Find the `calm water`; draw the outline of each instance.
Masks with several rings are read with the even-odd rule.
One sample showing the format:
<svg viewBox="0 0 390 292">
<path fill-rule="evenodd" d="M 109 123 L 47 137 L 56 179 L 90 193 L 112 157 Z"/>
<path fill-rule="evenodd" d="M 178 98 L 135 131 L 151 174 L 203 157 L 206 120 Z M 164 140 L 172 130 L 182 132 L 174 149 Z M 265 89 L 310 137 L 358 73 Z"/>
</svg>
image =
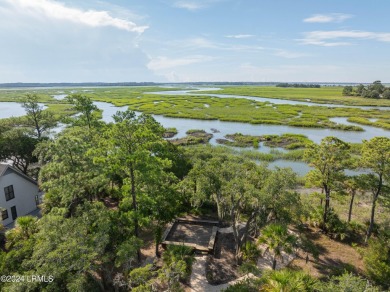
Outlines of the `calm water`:
<svg viewBox="0 0 390 292">
<path fill-rule="evenodd" d="M 0 118 L 5 118 L 16 117 L 25 115 L 25 111 L 23 107 L 22 108 L 22 104 L 13 102 L 0 102 Z"/>
<path fill-rule="evenodd" d="M 365 132 L 352 132 L 324 129 L 307 129 L 295 127 L 271 125 L 253 125 L 244 123 L 224 122 L 216 120 L 199 120 L 193 119 L 173 118 L 156 115 L 152 116 L 165 127 L 174 127 L 178 130 L 178 134 L 173 138 L 180 138 L 186 136 L 186 132 L 190 129 L 202 129 L 214 134 L 213 138 L 210 141 L 210 143 L 217 146 L 216 139 L 220 138 L 223 139 L 226 134 L 240 133 L 252 135 L 275 134 L 292 133 L 303 134 L 318 144 L 325 136 L 335 136 L 347 142 L 360 142 L 364 139 L 370 139 L 376 136 L 385 136 L 390 137 L 390 132 L 379 128 L 367 126 L 362 126 Z M 312 168 L 304 162 L 284 160 L 276 160 L 267 165 L 272 169 L 279 167 L 291 167 L 298 175 L 303 176 L 309 172 Z M 103 110 L 103 120 L 107 122 L 113 122 L 112 115 L 119 111 L 127 110 L 127 106 L 117 107 L 109 103 L 103 102 L 93 102 L 97 107 Z M 261 142 L 258 151 L 265 153 L 269 153 L 273 149 L 286 152 L 284 148 L 271 148 L 266 146 Z M 346 118 L 335 118 L 331 120 L 338 123 L 353 124 L 346 121 Z M 347 175 L 357 175 L 365 172 L 363 171 L 345 170 Z M 218 130 L 218 133 L 213 133 L 212 129 Z M 254 148 L 245 148 L 249 150 Z M 244 149 L 233 147 L 236 149 Z"/>
<path fill-rule="evenodd" d="M 68 95 L 66 94 L 59 94 L 55 95 L 52 95 L 54 99 L 59 100 L 65 99 L 64 98 Z"/>
<path fill-rule="evenodd" d="M 300 176 L 302 176 L 306 175 L 309 171 L 313 169 L 313 167 L 312 167 L 307 164 L 303 162 L 297 161 L 292 161 L 280 159 L 281 160 L 276 160 L 267 164 L 270 169 L 275 169 L 276 167 L 283 168 L 287 168 L 289 167 L 296 173 Z M 362 174 L 366 174 L 369 173 L 368 171 L 363 169 L 361 170 L 353 170 L 347 169 L 346 171 L 345 169 L 345 174 L 349 176 L 354 176 Z"/>
<path fill-rule="evenodd" d="M 360 126 L 365 130 L 361 132 L 344 131 L 329 129 L 322 129 L 304 128 L 281 125 L 252 124 L 232 122 L 228 122 L 216 120 L 203 120 L 167 117 L 159 115 L 152 115 L 155 119 L 165 127 L 173 127 L 177 129 L 179 133 L 174 138 L 180 138 L 186 136 L 186 131 L 193 129 L 202 129 L 208 132 L 212 133 L 211 129 L 215 129 L 219 131 L 218 133 L 213 133 L 213 137 L 210 142 L 215 145 L 217 139 L 223 139 L 225 135 L 229 134 L 240 133 L 248 135 L 258 135 L 292 133 L 301 134 L 305 135 L 314 142 L 319 143 L 324 137 L 331 136 L 335 136 L 347 142 L 359 143 L 363 140 L 368 140 L 376 136 L 385 136 L 390 137 L 390 131 L 375 127 L 367 126 Z M 127 110 L 127 106 L 117 107 L 109 103 L 103 102 L 94 102 L 97 107 L 103 110 L 103 120 L 107 122 L 113 122 L 112 115 L 119 111 Z M 346 118 L 333 118 L 332 121 L 339 123 L 352 124 L 346 121 Z"/>
<path fill-rule="evenodd" d="M 212 134 L 214 135 L 209 143 L 216 145 L 216 139 L 223 139 L 225 135 L 229 134 L 240 133 L 250 135 L 258 135 L 292 133 L 301 134 L 305 135 L 314 142 L 319 143 L 324 137 L 331 136 L 335 136 L 347 142 L 359 143 L 363 140 L 368 140 L 376 136 L 383 136 L 390 137 L 390 131 L 370 126 L 358 125 L 365 130 L 362 132 L 356 132 L 327 129 L 317 129 L 293 127 L 281 125 L 255 125 L 244 123 L 226 122 L 215 120 L 202 120 L 166 117 L 159 115 L 153 115 L 154 118 L 165 127 L 173 127 L 177 129 L 179 133 L 174 138 L 178 138 L 186 136 L 186 131 L 193 129 L 202 129 L 208 132 L 212 133 L 212 128 L 220 131 Z M 23 116 L 25 112 L 20 103 L 10 102 L 0 102 L 0 118 L 7 118 L 13 116 Z M 269 164 L 270 168 L 281 167 L 290 167 L 301 176 L 305 174 L 311 169 L 306 163 L 283 160 L 277 160 Z M 118 111 L 123 111 L 127 109 L 127 106 L 118 107 L 106 102 L 93 102 L 97 107 L 102 110 L 103 120 L 107 122 L 113 122 L 112 116 Z M 347 121 L 347 118 L 331 118 L 333 122 L 351 125 L 357 125 Z M 267 153 L 272 149 L 261 144 L 259 151 Z M 354 175 L 362 172 L 347 171 L 347 175 Z M 62 99 L 66 95 L 57 95 L 53 98 Z M 56 132 L 60 131 L 64 126 L 60 126 Z M 291 104 L 298 104 L 294 100 Z"/>
<path fill-rule="evenodd" d="M 4 118 L 17 117 L 25 115 L 25 109 L 23 108 L 21 103 L 11 102 L 0 102 L 0 119 Z M 40 105 L 44 108 L 46 108 L 47 107 L 42 104 L 38 104 Z"/>
</svg>

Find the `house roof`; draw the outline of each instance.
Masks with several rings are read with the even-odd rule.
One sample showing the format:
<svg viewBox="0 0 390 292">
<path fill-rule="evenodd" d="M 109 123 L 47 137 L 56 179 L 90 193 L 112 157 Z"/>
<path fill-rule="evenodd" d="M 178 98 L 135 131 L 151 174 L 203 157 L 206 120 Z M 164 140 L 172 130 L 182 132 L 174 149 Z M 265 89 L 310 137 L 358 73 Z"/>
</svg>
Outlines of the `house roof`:
<svg viewBox="0 0 390 292">
<path fill-rule="evenodd" d="M 6 164 L 0 164 L 0 178 L 5 175 L 9 173 L 10 172 L 12 172 L 18 175 L 31 182 L 32 183 L 37 185 L 37 182 L 33 179 L 26 175 L 10 165 Z"/>
<path fill-rule="evenodd" d="M 6 170 L 8 165 L 4 164 L 0 164 L 0 176 L 4 175 L 3 174 L 4 171 L 5 173 L 5 169 Z"/>
</svg>

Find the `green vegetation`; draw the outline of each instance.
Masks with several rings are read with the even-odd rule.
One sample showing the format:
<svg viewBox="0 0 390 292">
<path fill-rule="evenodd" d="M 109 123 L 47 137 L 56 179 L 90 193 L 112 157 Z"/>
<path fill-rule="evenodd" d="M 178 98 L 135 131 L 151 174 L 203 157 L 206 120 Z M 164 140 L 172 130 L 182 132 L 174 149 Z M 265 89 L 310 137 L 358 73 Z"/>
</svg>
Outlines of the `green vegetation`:
<svg viewBox="0 0 390 292">
<path fill-rule="evenodd" d="M 165 138 L 171 138 L 175 136 L 178 132 L 176 128 L 165 128 L 165 132 L 163 136 Z"/>
<path fill-rule="evenodd" d="M 390 111 L 366 110 L 355 108 L 329 108 L 321 106 L 289 105 L 274 105 L 267 102 L 259 102 L 245 99 L 229 98 L 218 98 L 210 96 L 171 96 L 147 94 L 151 91 L 164 91 L 158 87 L 127 87 L 123 88 L 95 88 L 82 92 L 83 96 L 88 97 L 92 100 L 110 102 L 117 106 L 123 106 L 127 105 L 133 110 L 139 111 L 150 114 L 158 114 L 170 117 L 190 118 L 206 120 L 213 120 L 230 121 L 257 124 L 264 124 L 285 125 L 298 127 L 327 128 L 351 131 L 362 131 L 362 127 L 350 125 L 338 124 L 328 119 L 336 117 L 344 117 L 352 119 L 359 123 L 360 119 L 379 119 L 369 125 L 385 128 L 390 128 Z M 344 97 L 331 98 L 336 95 L 340 95 L 339 89 L 331 87 L 323 88 L 306 88 L 248 87 L 229 87 L 224 89 L 223 93 L 244 95 L 265 96 L 261 93 L 268 88 L 275 94 L 275 98 L 295 99 L 294 90 L 309 90 L 296 95 L 298 100 L 312 99 L 313 102 L 321 102 L 318 98 L 325 98 L 322 102 L 342 103 L 354 105 L 367 105 L 367 99 L 361 98 L 365 103 L 358 102 L 354 103 L 343 102 Z M 37 90 L 39 102 L 44 102 L 49 108 L 53 105 L 66 104 L 66 100 L 56 100 L 50 97 L 54 90 Z M 22 100 L 24 91 L 0 91 L 0 97 L 5 101 L 13 101 Z M 70 95 L 75 91 L 80 92 L 80 89 L 63 89 L 61 93 Z M 390 106 L 385 99 L 375 105 Z M 283 92 L 278 93 L 278 90 L 287 90 L 286 94 L 293 94 L 286 97 Z M 351 99 L 358 97 L 347 97 Z"/>
<path fill-rule="evenodd" d="M 277 147 L 286 149 L 290 150 L 308 147 L 312 142 L 306 136 L 298 134 L 292 134 L 288 133 L 280 135 L 268 135 L 258 136 L 244 135 L 240 133 L 233 134 L 229 134 L 224 137 L 227 139 L 218 139 L 217 143 L 230 146 L 241 147 L 249 147 L 258 148 L 260 142 L 264 142 L 264 145 L 270 147 Z"/>
<path fill-rule="evenodd" d="M 337 117 L 360 117 L 384 119 L 385 120 L 389 118 L 389 113 L 386 111 L 370 110 L 364 110 L 357 108 L 328 108 L 320 106 L 290 105 L 275 105 L 265 102 L 259 102 L 245 99 L 227 98 L 222 98 L 203 96 L 175 96 L 153 95 L 144 95 L 134 98 L 127 96 L 112 98 L 110 92 L 104 97 L 98 97 L 93 95 L 87 94 L 90 98 L 101 101 L 110 102 L 118 106 L 128 105 L 133 110 L 139 111 L 150 114 L 158 114 L 170 117 L 191 118 L 205 120 L 215 120 L 239 122 L 258 124 L 266 124 L 285 125 L 301 127 L 326 128 L 355 131 L 361 131 L 361 127 L 334 123 L 328 118 Z M 205 108 L 204 104 L 210 105 Z"/>
<path fill-rule="evenodd" d="M 280 83 L 276 84 L 276 87 L 284 87 L 301 88 L 320 88 L 322 87 L 318 84 L 307 84 L 291 83 Z"/>
<path fill-rule="evenodd" d="M 279 136 L 275 135 L 268 135 L 263 137 L 267 140 L 264 144 L 265 145 L 271 147 L 281 147 L 290 150 L 301 148 L 305 148 L 309 146 L 312 142 L 312 141 L 308 139 L 305 135 L 295 134 L 291 134 L 287 133 Z"/>
<path fill-rule="evenodd" d="M 335 137 L 326 137 L 321 141 L 320 145 L 315 144 L 311 144 L 309 148 L 305 151 L 304 158 L 311 163 L 309 164 L 314 167 L 314 170 L 310 171 L 307 176 L 307 183 L 321 188 L 325 193 L 325 207 L 323 213 L 323 218 L 321 222 L 323 228 L 327 230 L 328 216 L 330 212 L 330 206 L 331 192 L 344 177 L 344 170 L 348 165 L 348 161 L 350 156 L 349 151 L 349 145 Z"/>
<path fill-rule="evenodd" d="M 346 272 L 339 276 L 334 276 L 329 279 L 329 281 L 323 282 L 317 280 L 304 272 L 287 269 L 284 269 L 279 271 L 274 271 L 266 273 L 259 279 L 249 279 L 228 287 L 224 292 L 251 292 L 266 291 L 270 292 L 285 291 L 304 291 L 309 292 L 314 291 L 318 292 L 339 291 L 370 292 L 378 292 L 383 290 L 378 286 L 374 286 L 368 280 L 355 275 L 351 273 Z"/>
<path fill-rule="evenodd" d="M 368 141 L 364 141 L 362 151 L 362 165 L 370 169 L 371 173 L 364 176 L 365 188 L 371 192 L 372 198 L 372 203 L 370 221 L 367 231 L 366 242 L 370 237 L 373 231 L 374 225 L 376 204 L 380 196 L 385 196 L 386 198 L 390 198 L 390 191 L 386 183 L 390 180 L 390 139 L 385 137 L 376 137 Z"/>
<path fill-rule="evenodd" d="M 272 260 L 272 269 L 275 270 L 277 262 L 277 260 L 282 258 L 282 252 L 284 251 L 288 253 L 292 253 L 294 247 L 297 241 L 297 237 L 288 233 L 287 226 L 279 224 L 271 224 L 262 229 L 262 233 L 259 239 L 259 243 L 267 245 L 269 250 L 272 254 L 273 259 Z"/>
<path fill-rule="evenodd" d="M 213 136 L 214 135 L 203 130 L 193 129 L 191 129 L 186 132 L 187 136 L 182 138 L 178 138 L 170 140 L 174 145 L 188 145 L 205 144 L 209 142 L 209 141 Z"/>
<path fill-rule="evenodd" d="M 382 81 L 374 81 L 371 85 L 365 86 L 361 84 L 354 88 L 355 87 L 349 86 L 344 86 L 342 94 L 345 96 L 360 96 L 365 98 L 378 99 L 382 98 L 383 99 L 390 99 L 390 89 L 388 86 L 387 88 L 380 82 Z"/>
<path fill-rule="evenodd" d="M 367 251 L 364 255 L 364 261 L 368 274 L 373 280 L 387 288 L 390 288 L 390 245 L 389 238 L 385 237 L 369 241 L 369 247 Z"/>
<path fill-rule="evenodd" d="M 260 136 L 258 136 L 244 135 L 240 133 L 236 133 L 234 134 L 229 134 L 224 137 L 227 139 L 217 139 L 217 143 L 229 146 L 240 147 L 251 147 L 255 148 L 255 149 L 259 147 L 259 142 L 263 140 L 265 140 Z"/>
<path fill-rule="evenodd" d="M 68 108 L 80 114 L 68 120 L 70 126 L 55 137 L 45 136 L 45 124 L 49 119 L 37 104 L 39 98 L 28 100 L 26 123 L 22 127 L 8 123 L 1 123 L 0 142 L 15 145 L 13 149 L 2 147 L 1 157 L 18 157 L 26 171 L 36 169 L 40 187 L 45 193 L 42 209 L 43 218 L 21 217 L 17 219 L 16 227 L 5 234 L 5 244 L 0 251 L 0 275 L 53 275 L 53 282 L 0 282 L 0 291 L 180 291 L 188 283 L 194 258 L 192 249 L 184 246 L 170 246 L 164 251 L 159 248 L 166 225 L 179 216 L 202 214 L 231 227 L 229 267 L 243 273 L 251 272 L 259 277 L 230 287 L 227 291 L 284 291 L 289 289 L 297 291 L 378 291 L 389 288 L 389 249 L 388 210 L 390 162 L 389 137 L 377 137 L 358 145 L 350 145 L 334 137 L 327 137 L 318 145 L 310 142 L 305 136 L 290 134 L 258 137 L 236 134 L 228 137 L 243 144 L 257 147 L 256 143 L 263 141 L 269 146 L 293 149 L 288 152 L 273 150 L 268 155 L 254 150 L 236 150 L 226 147 L 213 147 L 209 145 L 177 146 L 163 137 L 168 132 L 148 114 L 138 115 L 130 110 L 117 113 L 112 124 L 100 120 L 99 112 L 88 96 L 72 95 L 69 100 Z M 275 268 L 283 253 L 297 252 L 297 262 L 305 255 L 307 265 L 328 267 L 326 275 L 310 274 L 290 268 L 264 273 L 256 264 L 265 251 L 272 255 L 271 267 Z M 281 168 L 271 170 L 257 160 L 268 161 L 281 157 L 292 159 L 305 159 L 315 168 L 307 177 L 299 179 L 291 169 Z M 236 105 L 237 116 L 246 114 L 238 112 L 254 102 L 248 100 L 216 99 L 207 97 L 209 108 L 200 105 L 202 98 L 184 102 L 183 97 L 176 97 L 182 102 L 175 107 L 187 107 L 190 113 L 195 103 L 201 111 L 211 109 L 215 104 Z M 329 253 L 330 245 L 336 243 L 352 252 L 361 251 L 363 258 L 344 262 L 342 258 Z M 343 171 L 352 167 L 364 167 L 369 174 L 348 178 Z M 196 138 L 206 138 L 212 135 L 202 130 L 189 130 L 186 135 Z M 303 182 L 317 188 L 301 190 Z M 150 94 L 129 101 L 152 99 Z M 325 237 L 327 245 L 318 244 L 318 237 Z M 361 269 L 353 267 L 359 260 L 363 263 Z M 227 250 L 227 246 L 219 246 L 218 253 Z M 163 101 L 152 105 L 164 108 Z M 359 274 L 343 273 L 344 269 Z M 163 110 L 171 110 L 174 106 L 170 105 Z"/>
<path fill-rule="evenodd" d="M 357 108 L 329 108 L 317 106 L 289 105 L 272 105 L 266 102 L 258 102 L 245 99 L 227 98 L 221 98 L 202 96 L 178 96 L 148 95 L 146 94 L 134 96 L 134 94 L 120 95 L 116 92 L 106 92 L 107 96 L 92 94 L 86 94 L 92 99 L 101 101 L 110 102 L 118 106 L 129 105 L 130 109 L 152 114 L 160 114 L 170 117 L 191 118 L 207 120 L 217 119 L 223 121 L 231 121 L 258 124 L 266 124 L 287 125 L 301 127 L 324 128 L 328 128 L 344 130 L 361 131 L 361 127 L 347 125 L 337 124 L 329 120 L 329 118 L 336 117 L 345 117 L 350 118 L 354 117 L 377 118 L 383 121 L 380 123 L 374 123 L 373 126 L 384 127 L 388 127 L 387 121 L 390 117 L 388 111 L 364 110 Z M 208 107 L 203 106 L 207 103 Z M 231 90 L 236 89 L 233 86 Z M 245 95 L 245 91 L 241 94 Z"/>
<path fill-rule="evenodd" d="M 216 93 L 221 94 L 238 95 L 262 97 L 271 98 L 291 100 L 304 101 L 310 100 L 311 102 L 318 103 L 326 103 L 362 106 L 390 106 L 390 100 L 384 100 L 368 99 L 361 97 L 354 97 L 356 96 L 346 97 L 342 96 L 343 87 L 335 86 L 316 88 L 286 88 L 266 86 L 236 86 L 232 87 L 223 87 L 219 92 L 211 91 L 202 93 L 214 94 Z"/>
</svg>

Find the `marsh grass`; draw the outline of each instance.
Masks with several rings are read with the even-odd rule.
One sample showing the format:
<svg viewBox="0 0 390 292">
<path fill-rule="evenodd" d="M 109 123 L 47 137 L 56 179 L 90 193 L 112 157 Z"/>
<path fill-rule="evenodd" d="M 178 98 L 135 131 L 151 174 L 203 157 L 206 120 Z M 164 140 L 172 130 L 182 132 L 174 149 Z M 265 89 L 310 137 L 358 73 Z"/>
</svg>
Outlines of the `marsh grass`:
<svg viewBox="0 0 390 292">
<path fill-rule="evenodd" d="M 390 118 L 389 111 L 365 110 L 358 108 L 329 108 L 321 106 L 291 105 L 282 104 L 278 105 L 271 104 L 267 102 L 259 102 L 245 99 L 229 98 L 220 98 L 208 96 L 174 96 L 147 94 L 139 95 L 134 92 L 132 94 L 122 95 L 112 90 L 105 95 L 87 94 L 91 99 L 112 103 L 117 106 L 129 105 L 130 109 L 150 114 L 163 115 L 169 117 L 198 119 L 203 120 L 215 120 L 256 124 L 289 125 L 287 126 L 318 128 L 326 128 L 350 131 L 364 131 L 361 127 L 353 125 L 338 124 L 328 119 L 337 117 L 356 118 L 376 118 L 381 120 L 372 125 L 385 128 L 390 125 L 386 123 Z M 204 106 L 206 103 L 208 107 Z"/>
<path fill-rule="evenodd" d="M 317 103 L 328 103 L 348 105 L 371 106 L 390 106 L 390 100 L 380 100 L 349 96 L 342 96 L 343 86 L 324 86 L 320 88 L 284 88 L 272 86 L 232 86 L 230 87 L 222 87 L 222 90 L 216 91 L 205 91 L 201 93 L 217 94 L 225 94 L 262 97 L 282 99 L 302 101 L 309 101 Z"/>
<path fill-rule="evenodd" d="M 96 101 L 108 102 L 118 106 L 128 105 L 130 109 L 146 113 L 178 118 L 188 118 L 204 120 L 215 120 L 256 124 L 285 125 L 297 127 L 324 128 L 352 131 L 362 131 L 363 129 L 357 125 L 348 125 L 332 122 L 329 118 L 344 117 L 354 123 L 390 129 L 390 111 L 381 111 L 376 109 L 366 110 L 358 108 L 330 108 L 322 106 L 292 105 L 282 104 L 278 105 L 267 102 L 262 102 L 239 98 L 221 98 L 210 96 L 188 96 L 156 94 L 151 94 L 147 92 L 173 90 L 172 88 L 150 87 L 105 87 L 88 89 L 78 88 L 44 89 L 6 90 L 0 90 L 0 101 L 15 101 L 20 102 L 27 93 L 35 93 L 39 95 L 39 101 L 48 104 L 66 104 L 66 100 L 56 100 L 51 96 L 57 94 L 65 94 L 80 93 Z M 284 98 L 289 99 L 310 99 L 314 101 L 318 101 L 359 105 L 390 105 L 390 101 L 384 100 L 370 100 L 358 97 L 348 97 L 338 96 L 342 89 L 337 87 L 311 88 L 292 88 L 258 87 L 248 86 L 250 87 L 227 87 L 223 89 L 223 93 Z M 372 117 L 378 120 L 371 123 Z M 355 98 L 358 102 L 352 102 Z"/>
</svg>

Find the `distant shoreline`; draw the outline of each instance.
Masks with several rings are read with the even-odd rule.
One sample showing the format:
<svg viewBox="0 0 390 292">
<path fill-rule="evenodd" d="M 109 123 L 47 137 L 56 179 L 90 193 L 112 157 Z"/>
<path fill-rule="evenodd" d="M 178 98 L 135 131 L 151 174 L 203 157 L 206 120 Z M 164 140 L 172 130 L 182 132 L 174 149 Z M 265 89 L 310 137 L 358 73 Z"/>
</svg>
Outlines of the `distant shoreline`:
<svg viewBox="0 0 390 292">
<path fill-rule="evenodd" d="M 16 82 L 14 83 L 0 83 L 0 88 L 42 88 L 65 87 L 104 87 L 139 86 L 167 86 L 174 85 L 203 86 L 235 86 L 239 85 L 258 86 L 270 86 L 279 84 L 281 82 L 160 82 L 93 82 L 82 82 L 78 83 L 70 82 L 48 83 L 30 83 Z M 371 83 L 365 83 L 353 82 L 347 83 L 343 82 L 337 83 L 339 82 L 288 82 L 292 84 L 298 83 L 303 84 L 318 84 L 322 86 L 336 86 L 355 85 L 362 84 L 366 85 Z"/>
</svg>

